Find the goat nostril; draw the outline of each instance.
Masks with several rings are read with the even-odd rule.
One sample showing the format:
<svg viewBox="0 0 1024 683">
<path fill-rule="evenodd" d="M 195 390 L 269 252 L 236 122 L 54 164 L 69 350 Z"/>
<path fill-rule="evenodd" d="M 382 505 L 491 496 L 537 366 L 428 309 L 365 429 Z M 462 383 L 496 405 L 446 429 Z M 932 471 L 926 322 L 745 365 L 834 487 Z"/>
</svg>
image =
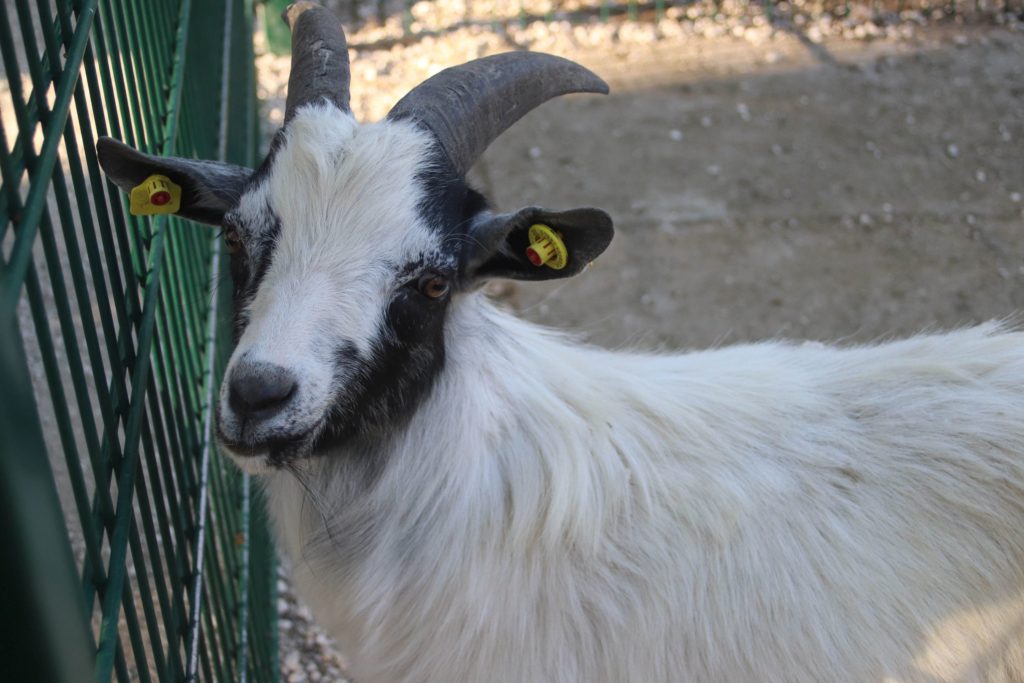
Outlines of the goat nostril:
<svg viewBox="0 0 1024 683">
<path fill-rule="evenodd" d="M 279 366 L 263 363 L 252 363 L 238 366 L 233 370 L 229 385 L 229 403 L 232 409 L 240 415 L 252 415 L 262 413 L 263 418 L 277 412 L 288 403 L 297 390 L 297 383 L 292 374 Z"/>
</svg>

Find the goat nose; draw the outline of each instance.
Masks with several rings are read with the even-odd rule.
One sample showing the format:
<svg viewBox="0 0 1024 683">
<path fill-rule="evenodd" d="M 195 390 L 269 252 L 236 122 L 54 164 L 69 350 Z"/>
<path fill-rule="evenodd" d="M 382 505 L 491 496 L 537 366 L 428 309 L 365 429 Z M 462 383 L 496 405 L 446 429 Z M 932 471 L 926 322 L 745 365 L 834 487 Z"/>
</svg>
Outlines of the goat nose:
<svg viewBox="0 0 1024 683">
<path fill-rule="evenodd" d="M 237 415 L 251 418 L 266 419 L 276 414 L 289 403 L 297 388 L 297 382 L 293 374 L 283 367 L 268 363 L 258 362 L 239 363 L 232 371 L 229 386 L 229 404 Z"/>
</svg>

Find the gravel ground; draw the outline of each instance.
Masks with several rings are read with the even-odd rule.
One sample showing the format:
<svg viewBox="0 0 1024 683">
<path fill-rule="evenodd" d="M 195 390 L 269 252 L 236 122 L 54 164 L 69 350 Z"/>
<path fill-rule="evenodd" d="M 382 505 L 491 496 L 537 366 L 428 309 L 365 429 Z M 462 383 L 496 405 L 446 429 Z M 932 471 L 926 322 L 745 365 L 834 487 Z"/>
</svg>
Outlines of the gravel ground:
<svg viewBox="0 0 1024 683">
<path fill-rule="evenodd" d="M 598 204 L 611 212 L 618 226 L 614 245 L 582 278 L 551 284 L 495 283 L 491 292 L 532 320 L 582 333 L 587 340 L 609 347 L 689 348 L 776 337 L 864 341 L 1012 315 L 1024 309 L 1024 37 L 1018 17 L 993 15 L 986 25 L 965 26 L 912 11 L 882 17 L 856 9 L 850 17 L 812 16 L 782 5 L 774 23 L 750 6 L 701 4 L 672 11 L 661 23 L 610 22 L 575 26 L 563 21 L 497 27 L 466 26 L 385 49 L 352 49 L 352 108 L 361 120 L 379 120 L 407 89 L 444 67 L 511 48 L 547 51 L 578 60 L 611 82 L 612 97 L 562 97 L 529 115 L 494 144 L 470 175 L 503 211 L 532 203 L 558 208 Z M 295 597 L 282 574 L 282 660 L 286 681 L 337 680 L 344 663 Z M 289 59 L 264 53 L 257 58 L 267 120 L 281 122 Z M 412 9 L 426 27 L 445 24 L 463 6 L 419 4 Z M 384 25 L 349 33 L 352 45 L 387 41 L 395 26 Z"/>
<path fill-rule="evenodd" d="M 282 679 L 288 683 L 300 683 L 321 681 L 331 683 L 344 681 L 344 660 L 334 647 L 333 642 L 314 623 L 311 612 L 296 596 L 287 577 L 287 569 L 281 569 L 278 582 L 278 612 Z"/>
<path fill-rule="evenodd" d="M 697 2 L 686 7 L 669 7 L 659 22 L 649 12 L 642 21 L 601 21 L 595 14 L 572 22 L 562 18 L 566 12 L 553 12 L 552 21 L 458 24 L 465 6 L 461 0 L 416 3 L 411 11 L 421 19 L 411 27 L 426 34 L 403 42 L 400 13 L 390 14 L 384 24 L 370 23 L 348 33 L 350 45 L 371 47 L 350 49 L 353 85 L 352 108 L 359 120 L 379 120 L 411 86 L 448 66 L 490 54 L 518 49 L 548 52 L 578 59 L 590 66 L 613 62 L 626 68 L 655 56 L 653 67 L 664 71 L 664 55 L 673 52 L 688 56 L 703 43 L 714 50 L 734 42 L 762 49 L 761 59 L 770 63 L 784 57 L 772 48 L 798 39 L 815 56 L 828 55 L 824 42 L 840 40 L 861 45 L 877 42 L 918 42 L 931 14 L 912 9 L 897 13 L 870 12 L 867 7 L 854 4 L 849 15 L 841 19 L 829 14 L 811 14 L 796 6 L 779 3 L 770 18 L 759 4 L 733 0 Z M 265 120 L 276 126 L 283 121 L 284 97 L 290 57 L 270 54 L 258 43 L 259 96 L 265 102 Z M 473 2 L 474 16 L 486 16 L 485 9 L 492 7 L 496 18 L 517 16 L 519 0 L 488 0 L 489 5 Z M 1024 25 L 1024 14 L 995 13 L 984 16 L 987 22 L 1016 32 Z M 545 14 L 550 0 L 525 0 L 525 6 L 532 14 Z M 333 0 L 338 15 L 344 17 L 349 13 L 341 0 Z M 575 5 L 597 5 L 599 0 L 576 0 Z M 358 14 L 365 16 L 374 5 L 363 4 Z M 673 79 L 671 68 L 665 74 Z"/>
</svg>

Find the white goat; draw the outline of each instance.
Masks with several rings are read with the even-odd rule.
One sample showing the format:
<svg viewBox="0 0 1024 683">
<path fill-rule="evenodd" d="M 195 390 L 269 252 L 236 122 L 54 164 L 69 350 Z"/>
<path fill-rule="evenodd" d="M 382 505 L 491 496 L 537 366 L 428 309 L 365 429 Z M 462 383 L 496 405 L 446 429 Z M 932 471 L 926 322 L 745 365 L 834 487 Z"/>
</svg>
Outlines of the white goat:
<svg viewBox="0 0 1024 683">
<path fill-rule="evenodd" d="M 765 343 L 683 355 L 613 353 L 589 347 L 509 316 L 480 294 L 478 283 L 491 275 L 538 279 L 578 273 L 609 244 L 612 222 L 599 210 L 492 212 L 464 182 L 465 171 L 488 143 L 532 107 L 561 92 L 605 90 L 602 81 L 575 64 L 540 54 L 499 55 L 443 72 L 415 89 L 379 124 L 359 126 L 348 111 L 347 53 L 340 28 L 329 14 L 307 2 L 290 8 L 294 48 L 286 124 L 261 170 L 148 156 L 108 139 L 100 142 L 100 161 L 116 184 L 128 190 L 156 172 L 182 186 L 181 214 L 224 226 L 236 288 L 239 339 L 222 390 L 218 429 L 225 448 L 243 468 L 263 474 L 275 525 L 301 593 L 347 654 L 358 683 L 593 682 L 1024 681 L 1024 335 L 995 325 L 856 349 Z M 562 233 L 569 262 L 562 271 L 530 263 L 528 227 L 539 221 Z"/>
</svg>

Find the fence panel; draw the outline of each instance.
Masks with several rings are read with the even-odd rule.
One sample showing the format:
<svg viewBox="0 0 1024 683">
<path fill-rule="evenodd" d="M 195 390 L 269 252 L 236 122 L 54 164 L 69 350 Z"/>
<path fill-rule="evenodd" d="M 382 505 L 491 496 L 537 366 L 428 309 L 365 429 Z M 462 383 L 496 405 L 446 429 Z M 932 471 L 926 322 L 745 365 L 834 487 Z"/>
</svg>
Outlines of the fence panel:
<svg viewBox="0 0 1024 683">
<path fill-rule="evenodd" d="M 0 504 L 5 515 L 0 575 L 4 582 L 4 680 L 86 681 L 277 680 L 274 554 L 259 507 L 251 502 L 250 481 L 219 456 L 212 438 L 212 411 L 220 376 L 230 352 L 230 286 L 221 286 L 225 260 L 216 232 L 173 217 L 140 218 L 129 215 L 125 198 L 100 172 L 94 151 L 97 137 L 108 134 L 148 152 L 222 159 L 253 166 L 257 138 L 252 41 L 252 0 L 10 0 L 0 7 L 0 55 L 7 82 L 0 82 L 0 414 Z"/>
</svg>

